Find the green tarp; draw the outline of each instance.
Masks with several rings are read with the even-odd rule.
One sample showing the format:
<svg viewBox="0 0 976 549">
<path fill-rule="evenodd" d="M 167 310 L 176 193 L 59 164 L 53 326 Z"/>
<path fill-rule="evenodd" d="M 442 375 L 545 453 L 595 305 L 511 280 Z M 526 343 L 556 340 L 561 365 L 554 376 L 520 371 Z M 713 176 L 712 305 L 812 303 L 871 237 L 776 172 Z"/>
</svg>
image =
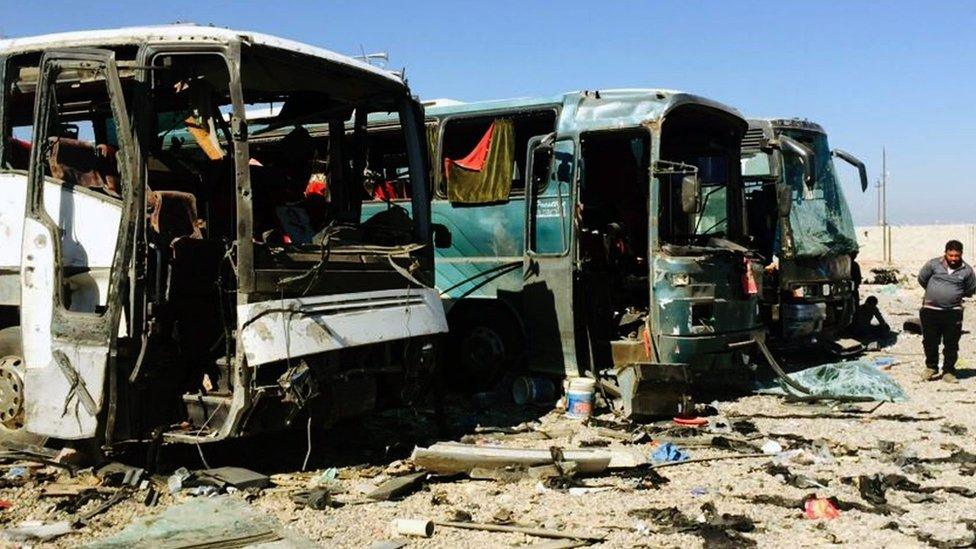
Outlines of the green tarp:
<svg viewBox="0 0 976 549">
<path fill-rule="evenodd" d="M 445 175 L 447 179 L 447 191 L 449 202 L 464 204 L 481 204 L 507 201 L 511 190 L 514 156 L 514 136 L 512 120 L 496 119 L 489 130 L 490 136 L 487 142 L 483 141 L 468 158 L 460 160 L 445 159 Z M 483 161 L 464 162 L 473 159 L 482 147 L 487 147 L 487 151 L 482 150 Z"/>
</svg>

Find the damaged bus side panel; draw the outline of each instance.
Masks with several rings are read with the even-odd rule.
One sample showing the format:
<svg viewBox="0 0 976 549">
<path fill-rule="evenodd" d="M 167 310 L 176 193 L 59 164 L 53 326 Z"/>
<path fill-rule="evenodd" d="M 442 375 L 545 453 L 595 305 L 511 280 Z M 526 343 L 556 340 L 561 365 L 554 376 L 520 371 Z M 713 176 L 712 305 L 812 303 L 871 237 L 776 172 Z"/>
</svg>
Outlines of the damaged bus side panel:
<svg viewBox="0 0 976 549">
<path fill-rule="evenodd" d="M 847 152 L 829 149 L 825 131 L 818 124 L 798 119 L 752 119 L 743 148 L 743 174 L 747 184 L 747 204 L 749 219 L 749 233 L 754 246 L 765 259 L 766 276 L 762 294 L 762 314 L 773 338 L 781 345 L 793 345 L 837 338 L 851 322 L 857 303 L 857 287 L 860 282 L 856 261 L 858 246 L 851 215 L 832 158 L 837 156 L 857 169 L 862 192 L 868 187 L 865 165 Z"/>
<path fill-rule="evenodd" d="M 303 416 L 321 422 L 416 398 L 426 388 L 434 366 L 434 341 L 448 327 L 436 292 L 429 287 L 433 276 L 427 168 L 421 109 L 402 82 L 388 73 L 320 49 L 267 36 L 220 29 L 180 25 L 65 34 L 0 42 L 5 92 L 1 103 L 0 178 L 5 186 L 0 222 L 6 225 L 2 274 L 3 361 L 3 435 L 15 438 L 30 434 L 67 439 L 93 439 L 106 443 L 162 432 L 171 440 L 204 442 L 281 426 Z M 404 153 L 403 181 L 414 197 L 403 213 L 360 220 L 368 135 L 360 130 L 347 142 L 320 147 L 301 124 L 322 122 L 341 127 L 353 120 L 365 120 L 370 112 L 388 113 L 399 120 Z M 251 152 L 247 109 L 270 104 L 282 105 L 270 123 L 287 130 L 285 136 Z M 308 192 L 315 178 L 328 182 L 328 192 Z"/>
</svg>

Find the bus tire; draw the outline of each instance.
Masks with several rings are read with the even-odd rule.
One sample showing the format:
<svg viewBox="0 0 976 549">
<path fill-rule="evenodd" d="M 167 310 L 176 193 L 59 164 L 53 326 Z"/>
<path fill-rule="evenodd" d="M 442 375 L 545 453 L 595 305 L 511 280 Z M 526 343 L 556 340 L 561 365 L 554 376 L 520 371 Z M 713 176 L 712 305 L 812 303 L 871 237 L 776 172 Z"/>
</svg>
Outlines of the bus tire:
<svg viewBox="0 0 976 549">
<path fill-rule="evenodd" d="M 469 391 L 481 391 L 491 388 L 508 372 L 515 368 L 522 351 L 522 335 L 516 319 L 509 313 L 496 307 L 471 308 L 461 317 L 452 328 L 452 360 L 445 370 L 453 372 L 452 376 L 459 388 Z"/>
<path fill-rule="evenodd" d="M 47 441 L 46 437 L 30 433 L 23 428 L 24 414 L 24 391 L 23 387 L 24 369 L 24 363 L 21 338 L 21 329 L 18 325 L 0 330 L 0 444 L 8 441 L 16 445 L 28 444 L 33 445 L 42 445 Z"/>
</svg>

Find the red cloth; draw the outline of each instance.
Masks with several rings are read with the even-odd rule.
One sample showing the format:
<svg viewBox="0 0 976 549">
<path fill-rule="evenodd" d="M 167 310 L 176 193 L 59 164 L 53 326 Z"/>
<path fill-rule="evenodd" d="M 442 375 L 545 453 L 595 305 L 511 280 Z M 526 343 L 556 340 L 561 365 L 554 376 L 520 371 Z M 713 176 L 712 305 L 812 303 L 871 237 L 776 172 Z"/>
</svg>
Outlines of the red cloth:
<svg viewBox="0 0 976 549">
<path fill-rule="evenodd" d="M 744 270 L 742 281 L 743 289 L 747 295 L 758 295 L 758 285 L 752 269 L 752 263 L 749 258 L 743 258 Z"/>
<path fill-rule="evenodd" d="M 840 512 L 833 503 L 829 499 L 821 497 L 814 497 L 807 500 L 804 506 L 805 516 L 809 519 L 813 520 L 822 519 L 835 519 L 840 516 Z"/>
<path fill-rule="evenodd" d="M 483 167 L 488 154 L 495 125 L 493 122 L 474 149 L 465 157 L 457 160 L 453 160 L 445 158 L 445 172 L 448 173 L 450 164 L 452 163 L 469 170 L 476 171 L 480 171 Z"/>
<path fill-rule="evenodd" d="M 373 191 L 373 199 L 382 201 L 393 200 L 398 198 L 395 187 L 391 181 L 387 181 L 376 185 Z"/>
<path fill-rule="evenodd" d="M 311 179 L 308 183 L 305 190 L 305 196 L 308 197 L 311 195 L 317 195 L 324 196 L 326 195 L 327 183 L 323 180 Z"/>
</svg>

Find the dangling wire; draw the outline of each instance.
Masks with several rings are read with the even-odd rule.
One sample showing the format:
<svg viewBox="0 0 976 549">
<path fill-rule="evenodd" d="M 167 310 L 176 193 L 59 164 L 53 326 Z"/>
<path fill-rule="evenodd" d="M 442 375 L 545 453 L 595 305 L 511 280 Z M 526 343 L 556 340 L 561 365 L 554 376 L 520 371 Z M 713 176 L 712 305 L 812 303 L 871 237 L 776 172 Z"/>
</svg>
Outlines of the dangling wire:
<svg viewBox="0 0 976 549">
<path fill-rule="evenodd" d="M 307 422 L 307 451 L 303 462 L 302 469 L 303 472 L 306 471 L 312 448 L 311 439 L 311 430 L 312 418 L 313 417 L 309 416 Z"/>
</svg>

